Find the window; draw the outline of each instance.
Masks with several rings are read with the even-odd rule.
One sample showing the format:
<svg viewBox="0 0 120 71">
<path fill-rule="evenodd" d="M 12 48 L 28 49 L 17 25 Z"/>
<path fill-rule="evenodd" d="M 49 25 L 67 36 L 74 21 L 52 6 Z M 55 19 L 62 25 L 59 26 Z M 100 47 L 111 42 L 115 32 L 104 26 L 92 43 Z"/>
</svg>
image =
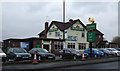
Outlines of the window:
<svg viewBox="0 0 120 71">
<path fill-rule="evenodd" d="M 63 49 L 63 42 L 54 42 L 55 48 L 56 50 L 60 50 Z"/>
<path fill-rule="evenodd" d="M 78 49 L 82 49 L 82 50 L 86 48 L 86 43 L 79 43 L 78 47 L 80 48 Z"/>
<path fill-rule="evenodd" d="M 51 35 L 51 32 L 49 32 L 49 35 Z"/>
<path fill-rule="evenodd" d="M 68 48 L 75 48 L 75 43 L 68 43 Z"/>
<path fill-rule="evenodd" d="M 100 38 L 101 38 L 100 34 L 99 37 Z"/>
<path fill-rule="evenodd" d="M 83 32 L 82 31 L 81 37 L 85 37 L 85 33 Z"/>
<path fill-rule="evenodd" d="M 55 37 L 60 37 L 60 32 L 55 32 Z"/>
</svg>

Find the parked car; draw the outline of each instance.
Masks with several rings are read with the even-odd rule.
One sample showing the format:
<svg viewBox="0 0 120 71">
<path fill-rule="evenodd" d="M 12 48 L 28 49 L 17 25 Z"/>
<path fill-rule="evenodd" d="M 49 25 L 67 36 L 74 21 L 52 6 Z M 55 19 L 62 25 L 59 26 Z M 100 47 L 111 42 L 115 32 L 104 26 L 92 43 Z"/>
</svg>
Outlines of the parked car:
<svg viewBox="0 0 120 71">
<path fill-rule="evenodd" d="M 70 59 L 74 59 L 75 60 L 81 58 L 82 58 L 82 52 L 79 52 L 81 51 L 76 49 L 70 48 L 65 48 L 61 50 L 60 49 L 59 54 L 60 58 L 64 59 L 65 58 Z M 88 56 L 88 54 L 86 53 L 84 53 L 85 58 L 89 57 Z"/>
<path fill-rule="evenodd" d="M 104 56 L 113 56 L 114 54 L 114 53 L 104 48 L 99 48 L 98 50 L 102 51 L 104 54 Z"/>
<path fill-rule="evenodd" d="M 92 57 L 96 57 L 94 58 L 99 57 L 103 57 L 104 55 L 104 53 L 103 52 L 98 50 L 99 49 L 92 48 Z M 88 53 L 89 58 L 90 56 L 90 48 L 88 48 L 83 51 L 87 53 Z"/>
<path fill-rule="evenodd" d="M 6 58 L 7 58 L 6 54 L 3 52 L 1 48 L 0 49 L 0 60 L 4 62 L 6 62 Z"/>
<path fill-rule="evenodd" d="M 29 52 L 32 56 L 32 60 L 34 57 L 34 55 L 35 51 L 37 55 L 37 59 L 40 60 L 55 60 L 55 54 L 49 52 L 45 49 L 41 48 L 32 48 Z"/>
<path fill-rule="evenodd" d="M 7 60 L 9 61 L 11 59 L 15 61 L 30 60 L 31 60 L 31 54 L 26 51 L 25 49 L 21 48 L 10 48 L 7 53 Z"/>
<path fill-rule="evenodd" d="M 119 51 L 120 51 L 120 48 L 114 48 Z"/>
<path fill-rule="evenodd" d="M 120 51 L 116 50 L 118 49 L 112 48 L 105 48 L 108 50 L 114 53 L 114 55 L 119 56 L 120 56 Z"/>
</svg>

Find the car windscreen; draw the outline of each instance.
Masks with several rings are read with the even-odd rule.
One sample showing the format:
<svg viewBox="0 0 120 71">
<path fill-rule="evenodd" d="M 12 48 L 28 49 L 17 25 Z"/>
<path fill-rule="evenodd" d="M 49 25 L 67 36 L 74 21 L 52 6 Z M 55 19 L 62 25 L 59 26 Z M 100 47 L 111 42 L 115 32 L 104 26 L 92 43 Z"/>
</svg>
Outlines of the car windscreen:
<svg viewBox="0 0 120 71">
<path fill-rule="evenodd" d="M 118 51 L 115 49 L 109 49 L 107 50 L 114 51 Z"/>
<path fill-rule="evenodd" d="M 97 49 L 92 49 L 95 51 L 99 52 L 99 50 Z"/>
<path fill-rule="evenodd" d="M 49 52 L 45 49 L 37 49 L 38 52 L 43 53 L 47 53 Z"/>
<path fill-rule="evenodd" d="M 70 49 L 71 52 L 78 52 L 76 53 L 81 52 L 79 50 L 75 49 Z"/>
<path fill-rule="evenodd" d="M 19 48 L 17 48 L 12 51 L 15 53 L 27 53 L 27 51 L 24 51 L 26 50 Z"/>
</svg>

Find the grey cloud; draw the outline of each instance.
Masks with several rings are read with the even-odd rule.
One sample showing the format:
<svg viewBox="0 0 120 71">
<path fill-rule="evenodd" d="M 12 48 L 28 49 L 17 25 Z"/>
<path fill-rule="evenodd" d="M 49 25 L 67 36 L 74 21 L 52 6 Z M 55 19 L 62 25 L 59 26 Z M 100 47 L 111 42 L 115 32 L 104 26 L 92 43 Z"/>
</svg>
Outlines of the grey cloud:
<svg viewBox="0 0 120 71">
<path fill-rule="evenodd" d="M 3 12 L 2 16 L 3 30 L 3 39 L 13 37 L 24 37 L 35 36 L 44 29 L 44 23 L 49 20 L 49 22 L 54 21 L 52 20 L 62 21 L 62 3 L 53 2 L 46 2 L 32 3 L 26 2 L 28 3 L 23 3 L 19 2 L 21 3 L 3 3 L 3 7 L 2 12 Z M 116 31 L 116 29 L 115 29 L 117 25 L 114 25 L 112 29 L 110 25 L 113 25 L 114 22 L 117 23 L 116 16 L 117 11 L 116 8 L 117 8 L 115 4 L 114 6 L 114 3 L 91 3 L 93 2 L 85 3 L 77 2 L 79 3 L 74 3 L 66 4 L 66 20 L 67 22 L 70 18 L 74 19 L 78 19 L 78 18 L 82 20 L 82 22 L 86 24 L 87 22 L 88 17 L 94 17 L 97 23 L 98 23 L 97 27 L 104 33 L 106 38 L 109 39 L 116 35 L 116 32 L 112 35 L 110 31 Z M 110 34 L 111 34 L 111 36 L 107 36 Z M 105 27 L 106 25 L 107 27 L 107 28 Z"/>
<path fill-rule="evenodd" d="M 108 6 L 109 2 L 75 2 L 74 1 L 73 6 L 72 8 L 77 11 L 77 10 L 81 10 L 83 13 L 89 13 L 98 14 L 102 12 L 103 13 L 107 11 L 109 4 Z M 82 10 L 83 10 L 84 11 L 82 11 Z"/>
</svg>

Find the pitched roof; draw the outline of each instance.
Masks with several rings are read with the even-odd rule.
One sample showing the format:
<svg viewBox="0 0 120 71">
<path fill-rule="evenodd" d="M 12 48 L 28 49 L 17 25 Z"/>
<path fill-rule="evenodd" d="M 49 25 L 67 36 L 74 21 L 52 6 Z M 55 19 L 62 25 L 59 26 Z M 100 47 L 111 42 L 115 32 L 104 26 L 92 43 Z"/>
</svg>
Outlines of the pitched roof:
<svg viewBox="0 0 120 71">
<path fill-rule="evenodd" d="M 94 31 L 96 34 L 97 35 L 105 35 L 97 29 L 94 30 Z"/>
<path fill-rule="evenodd" d="M 52 21 L 49 27 L 47 27 L 49 28 L 45 30 L 47 31 L 44 30 L 40 33 L 37 35 L 45 35 L 52 25 L 55 24 L 59 29 L 60 30 L 62 31 L 67 29 L 72 26 L 72 25 L 78 21 L 79 21 L 82 26 L 86 29 L 86 26 L 78 19 L 75 20 L 67 22 L 63 23 L 65 22 L 53 21 Z M 93 31 L 97 34 L 95 35 L 105 35 L 103 33 L 96 29 L 96 30 Z"/>
<path fill-rule="evenodd" d="M 63 23 L 65 22 L 52 21 L 52 22 L 49 28 L 48 29 L 52 26 L 53 23 L 62 31 L 67 29 L 72 26 L 72 25 L 78 21 L 79 21 L 81 25 L 85 28 L 86 28 L 84 24 L 78 19 L 75 20 L 67 22 Z"/>
<path fill-rule="evenodd" d="M 43 35 L 47 33 L 47 32 L 54 23 L 59 29 L 59 30 L 63 31 L 67 29 L 72 26 L 72 25 L 78 21 L 79 21 L 82 26 L 86 29 L 86 26 L 78 19 L 75 20 L 67 22 L 63 23 L 65 22 L 53 21 L 52 21 L 49 27 L 47 27 L 49 28 L 45 30 L 47 31 L 44 30 L 40 33 L 37 35 Z"/>
</svg>

